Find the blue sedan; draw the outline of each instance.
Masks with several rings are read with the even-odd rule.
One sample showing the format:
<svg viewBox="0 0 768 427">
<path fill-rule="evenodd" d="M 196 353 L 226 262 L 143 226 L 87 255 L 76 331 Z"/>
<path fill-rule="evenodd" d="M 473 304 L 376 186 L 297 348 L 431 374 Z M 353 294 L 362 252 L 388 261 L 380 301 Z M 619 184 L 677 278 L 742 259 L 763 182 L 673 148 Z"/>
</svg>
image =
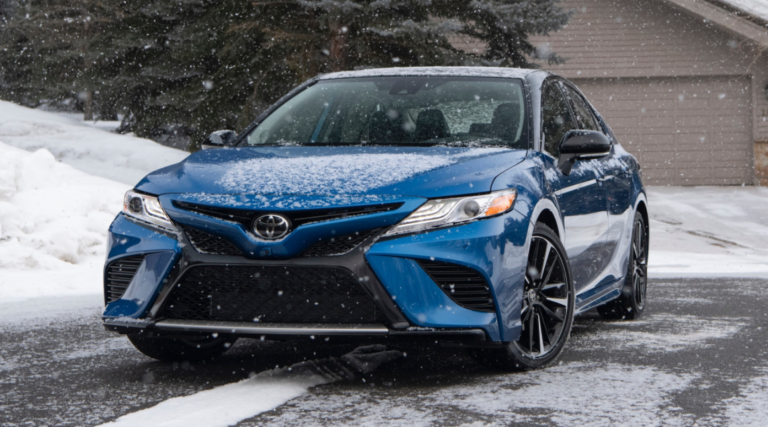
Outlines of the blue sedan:
<svg viewBox="0 0 768 427">
<path fill-rule="evenodd" d="M 199 151 L 180 163 L 152 172 L 125 195 L 124 207 L 110 227 L 108 255 L 104 270 L 105 328 L 125 334 L 140 352 L 160 360 L 202 360 L 222 354 L 237 338 L 392 342 L 419 339 L 467 348 L 479 362 L 505 370 L 540 368 L 553 363 L 566 347 L 575 315 L 596 308 L 607 319 L 634 319 L 645 310 L 648 245 L 648 213 L 640 166 L 620 145 L 607 124 L 573 83 L 544 71 L 497 68 L 444 67 L 369 70 L 328 74 L 307 81 L 270 108 L 241 133 L 214 131 Z"/>
</svg>

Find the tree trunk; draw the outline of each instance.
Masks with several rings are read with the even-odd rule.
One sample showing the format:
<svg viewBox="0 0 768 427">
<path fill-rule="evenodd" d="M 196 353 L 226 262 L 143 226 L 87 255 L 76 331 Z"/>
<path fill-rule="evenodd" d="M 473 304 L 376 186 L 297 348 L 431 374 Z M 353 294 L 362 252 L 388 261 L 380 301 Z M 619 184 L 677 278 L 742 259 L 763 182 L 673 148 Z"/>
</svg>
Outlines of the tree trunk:
<svg viewBox="0 0 768 427">
<path fill-rule="evenodd" d="M 346 46 L 347 32 L 347 28 L 341 24 L 338 20 L 333 20 L 329 23 L 329 27 L 331 34 L 331 40 L 329 52 L 329 59 L 331 71 L 344 71 L 344 50 Z"/>
<path fill-rule="evenodd" d="M 93 94 L 91 90 L 86 90 L 83 102 L 84 102 L 84 121 L 93 121 Z"/>
</svg>

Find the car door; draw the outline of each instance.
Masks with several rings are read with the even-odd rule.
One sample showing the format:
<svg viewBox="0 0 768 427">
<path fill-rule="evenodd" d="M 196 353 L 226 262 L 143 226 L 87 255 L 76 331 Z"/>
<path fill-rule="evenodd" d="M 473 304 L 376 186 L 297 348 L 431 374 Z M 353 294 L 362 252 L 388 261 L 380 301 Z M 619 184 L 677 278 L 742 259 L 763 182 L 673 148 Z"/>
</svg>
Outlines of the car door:
<svg viewBox="0 0 768 427">
<path fill-rule="evenodd" d="M 605 248 L 608 225 L 607 200 L 606 188 L 602 184 L 604 178 L 600 168 L 595 166 L 595 160 L 576 162 L 570 174 L 565 175 L 558 171 L 548 174 L 564 219 L 565 233 L 564 245 L 570 261 L 576 292 L 596 284 L 607 264 Z M 565 133 L 572 129 L 585 129 L 596 128 L 596 124 L 583 115 L 583 100 L 575 99 L 568 92 L 573 90 L 560 82 L 552 80 L 543 89 L 542 109 L 542 134 L 545 150 L 557 159 L 559 155 L 559 146 Z"/>
<path fill-rule="evenodd" d="M 606 167 L 604 181 L 607 195 L 609 228 L 607 234 L 607 249 L 611 255 L 612 259 L 616 259 L 622 237 L 630 231 L 629 224 L 634 218 L 631 202 L 632 176 L 632 163 L 627 152 L 618 146 L 614 136 L 607 124 L 598 116 L 599 122 L 614 143 L 611 153 L 605 159 Z M 620 261 L 615 268 L 619 271 L 611 271 L 618 278 L 626 273 L 623 268 L 627 261 Z"/>
</svg>

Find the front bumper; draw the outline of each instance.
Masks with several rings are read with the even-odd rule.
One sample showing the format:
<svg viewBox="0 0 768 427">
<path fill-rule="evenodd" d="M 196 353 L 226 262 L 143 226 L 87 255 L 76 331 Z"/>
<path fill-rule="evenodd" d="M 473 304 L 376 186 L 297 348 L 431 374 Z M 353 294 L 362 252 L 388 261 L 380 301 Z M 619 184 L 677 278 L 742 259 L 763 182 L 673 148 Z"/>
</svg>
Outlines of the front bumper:
<svg viewBox="0 0 768 427">
<path fill-rule="evenodd" d="M 119 214 L 110 229 L 110 245 L 107 263 L 129 255 L 148 254 L 122 298 L 107 305 L 103 314 L 104 324 L 107 329 L 123 333 L 145 333 L 176 336 L 217 333 L 244 336 L 284 337 L 299 336 L 388 337 L 429 337 L 452 342 L 495 342 L 516 340 L 520 333 L 519 314 L 525 265 L 524 246 L 529 224 L 519 213 L 513 211 L 505 215 L 460 226 L 424 233 L 380 240 L 380 236 L 372 236 L 352 252 L 339 256 L 281 259 L 251 259 L 240 256 L 210 255 L 197 252 L 183 233 L 172 235 L 152 230 Z M 317 266 L 336 267 L 349 270 L 375 302 L 387 320 L 379 324 L 342 325 L 330 324 L 281 324 L 169 319 L 164 317 L 164 308 L 173 289 L 191 268 L 210 265 L 308 267 Z M 496 306 L 496 312 L 481 312 L 464 308 L 452 300 L 425 272 L 417 263 L 418 259 L 448 262 L 472 268 L 482 273 L 490 287 Z"/>
<path fill-rule="evenodd" d="M 499 341 L 490 341 L 485 331 L 477 328 L 452 329 L 420 328 L 411 327 L 401 330 L 391 329 L 381 324 L 339 325 L 319 324 L 279 324 L 215 321 L 199 321 L 168 319 L 155 321 L 143 320 L 138 322 L 120 318 L 104 319 L 105 330 L 126 334 L 139 333 L 149 336 L 174 337 L 205 336 L 216 334 L 231 336 L 270 339 L 295 339 L 308 338 L 312 340 L 322 341 L 333 337 L 335 341 L 340 339 L 346 341 L 383 340 L 426 340 L 430 342 L 438 342 L 443 345 L 467 347 L 494 347 Z"/>
</svg>

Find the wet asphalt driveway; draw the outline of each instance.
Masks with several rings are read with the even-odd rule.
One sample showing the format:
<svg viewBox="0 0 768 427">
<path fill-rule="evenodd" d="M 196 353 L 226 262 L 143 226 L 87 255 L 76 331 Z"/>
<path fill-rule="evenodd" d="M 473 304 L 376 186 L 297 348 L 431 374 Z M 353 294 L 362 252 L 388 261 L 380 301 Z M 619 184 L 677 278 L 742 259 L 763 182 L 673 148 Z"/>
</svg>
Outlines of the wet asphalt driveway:
<svg viewBox="0 0 768 427">
<path fill-rule="evenodd" d="M 276 409 L 243 421 L 238 425 L 534 425 L 762 425 L 768 401 L 768 281 L 757 279 L 659 279 L 649 282 L 649 307 L 642 320 L 629 322 L 606 322 L 591 312 L 577 318 L 569 345 L 557 365 L 546 370 L 509 374 L 496 373 L 479 366 L 461 350 L 432 347 L 401 347 L 408 355 L 361 379 L 324 384 Z M 51 316 L 0 320 L 0 426 L 96 425 L 151 406 L 172 397 L 190 394 L 247 378 L 249 374 L 306 360 L 341 355 L 354 348 L 348 345 L 333 346 L 308 340 L 304 343 L 276 343 L 242 340 L 216 362 L 204 364 L 154 362 L 132 349 L 126 338 L 106 333 L 99 324 L 99 307 L 93 306 Z"/>
</svg>

